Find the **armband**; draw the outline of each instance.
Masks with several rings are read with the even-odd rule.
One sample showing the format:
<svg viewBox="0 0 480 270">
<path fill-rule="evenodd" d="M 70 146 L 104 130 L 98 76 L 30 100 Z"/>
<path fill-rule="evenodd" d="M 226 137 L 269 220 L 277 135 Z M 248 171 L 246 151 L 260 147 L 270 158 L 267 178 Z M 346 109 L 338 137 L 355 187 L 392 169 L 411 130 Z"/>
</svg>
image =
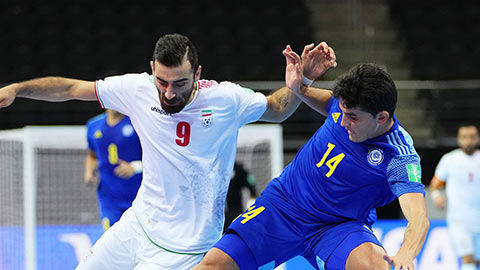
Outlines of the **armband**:
<svg viewBox="0 0 480 270">
<path fill-rule="evenodd" d="M 143 170 L 143 165 L 142 161 L 138 160 L 134 161 L 133 161 L 129 163 L 130 165 L 134 170 L 135 174 L 141 173 Z"/>
<path fill-rule="evenodd" d="M 313 80 L 311 80 L 305 76 L 304 75 L 302 81 L 304 85 L 308 87 L 312 85 L 313 84 Z"/>
</svg>

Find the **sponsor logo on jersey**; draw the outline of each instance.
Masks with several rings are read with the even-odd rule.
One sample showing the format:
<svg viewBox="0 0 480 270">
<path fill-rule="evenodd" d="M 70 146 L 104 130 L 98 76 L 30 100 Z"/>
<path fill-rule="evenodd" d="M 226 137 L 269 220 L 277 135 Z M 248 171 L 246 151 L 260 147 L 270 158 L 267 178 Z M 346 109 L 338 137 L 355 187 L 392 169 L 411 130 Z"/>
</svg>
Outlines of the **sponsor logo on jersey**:
<svg viewBox="0 0 480 270">
<path fill-rule="evenodd" d="M 406 165 L 409 181 L 419 183 L 421 183 L 421 170 L 419 165 L 417 164 L 408 164 Z"/>
<path fill-rule="evenodd" d="M 98 139 L 103 137 L 103 135 L 101 131 L 102 130 L 97 130 L 94 134 L 94 138 Z"/>
<path fill-rule="evenodd" d="M 131 136 L 134 132 L 134 130 L 132 126 L 130 125 L 125 125 L 122 129 L 122 133 L 124 137 L 127 137 Z"/>
<path fill-rule="evenodd" d="M 374 148 L 370 150 L 367 155 L 367 159 L 370 164 L 374 166 L 377 166 L 382 163 L 384 159 L 384 155 L 382 150 L 378 148 Z"/>
<path fill-rule="evenodd" d="M 165 112 L 163 109 L 156 107 L 158 106 L 153 106 L 152 108 L 151 106 L 151 111 L 152 111 L 156 112 L 160 114 L 169 116 L 173 114 Z"/>
<path fill-rule="evenodd" d="M 338 120 L 341 114 L 342 113 L 337 112 L 336 113 L 332 113 L 331 115 L 335 123 L 337 123 Z"/>
<path fill-rule="evenodd" d="M 204 127 L 210 127 L 213 123 L 212 110 L 202 110 L 202 123 Z"/>
</svg>

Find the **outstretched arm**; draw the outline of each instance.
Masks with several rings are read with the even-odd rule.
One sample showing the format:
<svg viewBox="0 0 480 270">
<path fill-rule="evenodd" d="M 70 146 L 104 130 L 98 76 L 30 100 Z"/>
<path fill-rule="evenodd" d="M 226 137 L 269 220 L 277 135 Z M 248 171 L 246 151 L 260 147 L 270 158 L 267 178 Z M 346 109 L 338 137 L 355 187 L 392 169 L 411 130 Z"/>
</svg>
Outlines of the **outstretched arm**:
<svg viewBox="0 0 480 270">
<path fill-rule="evenodd" d="M 305 81 L 312 81 L 325 73 L 328 69 L 337 65 L 334 51 L 324 41 L 316 46 L 312 44 L 305 46 L 301 58 L 287 45 L 286 49 L 282 52 L 286 59 L 286 81 L 287 87 L 283 87 L 267 97 L 268 103 L 268 108 L 260 120 L 274 122 L 281 122 L 290 116 L 298 107 L 302 100 L 314 109 L 325 115 L 327 114 L 325 108 L 331 96 L 331 92 L 327 90 L 305 87 L 303 76 L 308 77 Z M 292 89 L 294 94 L 291 93 L 288 88 Z"/>
<path fill-rule="evenodd" d="M 332 95 L 331 91 L 312 87 L 309 86 L 313 80 L 321 76 L 330 68 L 337 66 L 336 59 L 333 49 L 329 47 L 324 41 L 315 47 L 313 44 L 305 46 L 301 59 L 294 51 L 283 51 L 288 63 L 288 61 L 296 63 L 302 62 L 302 69 L 293 69 L 286 75 L 286 85 L 303 101 L 313 109 L 324 115 L 327 115 L 326 107 Z"/>
<path fill-rule="evenodd" d="M 260 119 L 261 121 L 274 122 L 281 122 L 288 118 L 298 107 L 301 101 L 288 87 L 282 87 L 267 97 L 268 106 L 266 111 Z M 286 77 L 289 77 L 293 73 L 301 72 L 301 67 L 299 62 L 292 58 L 286 57 Z M 292 50 L 288 44 L 286 48 L 282 53 L 285 55 L 286 52 L 291 52 Z"/>
<path fill-rule="evenodd" d="M 81 100 L 96 100 L 95 87 L 95 82 L 57 77 L 45 77 L 11 84 L 0 89 L 0 108 L 10 106 L 16 97 L 21 97 L 33 99 L 57 102 L 65 101 L 74 99 Z"/>
<path fill-rule="evenodd" d="M 401 269 L 406 270 L 413 270 L 414 266 L 413 261 L 420 251 L 424 243 L 429 226 L 429 222 L 427 214 L 424 195 L 420 193 L 405 193 L 399 197 L 399 201 L 402 211 L 408 222 L 404 236 L 404 240 L 398 252 L 395 256 L 391 257 L 385 255 L 385 259 L 397 270 Z"/>
</svg>

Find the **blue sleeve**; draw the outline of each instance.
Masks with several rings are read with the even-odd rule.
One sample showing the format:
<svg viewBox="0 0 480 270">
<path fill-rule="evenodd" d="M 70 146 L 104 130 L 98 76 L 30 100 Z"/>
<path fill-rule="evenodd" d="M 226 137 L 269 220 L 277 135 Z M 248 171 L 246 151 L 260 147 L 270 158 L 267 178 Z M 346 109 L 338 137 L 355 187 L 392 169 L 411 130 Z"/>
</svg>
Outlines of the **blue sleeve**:
<svg viewBox="0 0 480 270">
<path fill-rule="evenodd" d="M 338 99 L 333 97 L 331 97 L 326 107 L 326 110 L 329 114 L 332 107 L 336 106 L 334 107 L 336 107 L 338 103 Z"/>
<path fill-rule="evenodd" d="M 425 194 L 424 190 L 424 186 L 421 182 L 421 174 L 420 159 L 418 155 L 414 154 L 408 155 L 399 155 L 394 157 L 390 162 L 387 168 L 387 176 L 391 191 L 398 197 L 406 193 L 420 193 Z"/>
</svg>

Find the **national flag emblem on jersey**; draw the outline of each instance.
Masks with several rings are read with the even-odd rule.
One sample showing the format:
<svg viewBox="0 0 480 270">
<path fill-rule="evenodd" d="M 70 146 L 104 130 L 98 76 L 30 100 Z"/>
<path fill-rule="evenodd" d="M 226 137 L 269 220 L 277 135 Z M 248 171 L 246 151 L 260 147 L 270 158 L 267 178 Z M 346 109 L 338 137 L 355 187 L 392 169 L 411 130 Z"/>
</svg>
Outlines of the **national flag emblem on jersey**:
<svg viewBox="0 0 480 270">
<path fill-rule="evenodd" d="M 419 183 L 421 183 L 421 170 L 419 165 L 417 164 L 410 164 L 406 165 L 409 181 Z"/>
<path fill-rule="evenodd" d="M 204 127 L 210 127 L 212 124 L 213 123 L 212 110 L 202 110 L 202 122 Z"/>
<path fill-rule="evenodd" d="M 337 112 L 335 113 L 333 113 L 331 114 L 333 119 L 336 124 L 338 120 L 341 114 L 342 113 Z"/>
</svg>

